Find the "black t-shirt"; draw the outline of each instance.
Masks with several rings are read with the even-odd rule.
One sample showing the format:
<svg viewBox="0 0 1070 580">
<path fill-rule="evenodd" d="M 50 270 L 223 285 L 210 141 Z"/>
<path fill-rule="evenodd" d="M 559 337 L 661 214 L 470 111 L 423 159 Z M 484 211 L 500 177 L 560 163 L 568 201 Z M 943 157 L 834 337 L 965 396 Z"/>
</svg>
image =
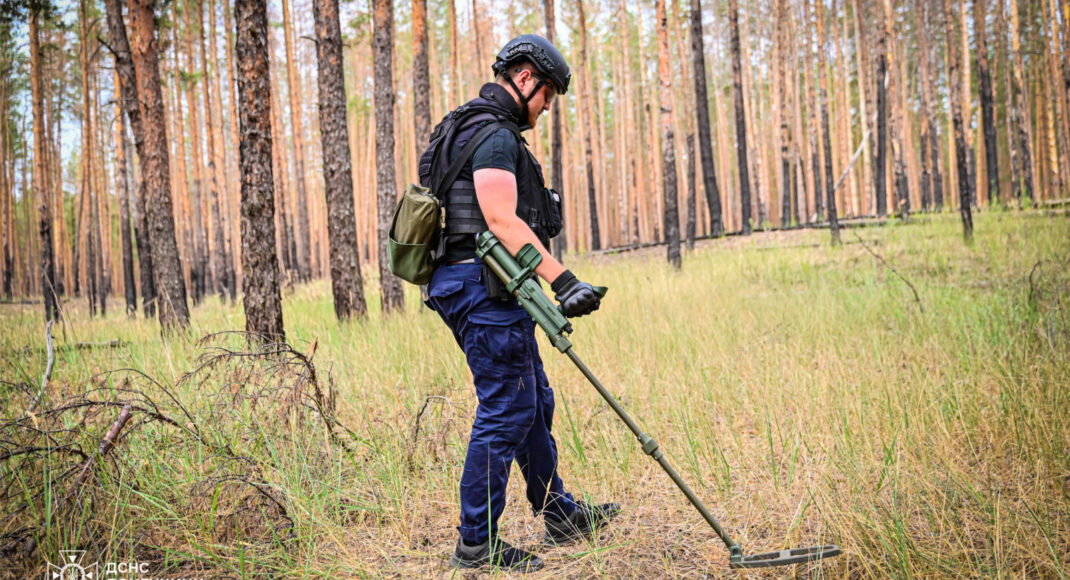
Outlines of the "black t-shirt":
<svg viewBox="0 0 1070 580">
<path fill-rule="evenodd" d="M 463 168 L 457 177 L 459 181 L 472 181 L 474 171 L 489 168 L 501 169 L 516 174 L 521 152 L 515 135 L 508 128 L 501 128 L 486 138 L 474 151 L 468 167 Z M 452 238 L 448 244 L 444 258 L 447 263 L 471 258 L 475 255 L 476 245 L 475 236 L 467 234 L 462 237 Z M 452 149 L 451 159 L 457 157 L 467 142 L 457 139 Z M 481 128 L 487 123 L 483 123 L 478 127 Z"/>
</svg>

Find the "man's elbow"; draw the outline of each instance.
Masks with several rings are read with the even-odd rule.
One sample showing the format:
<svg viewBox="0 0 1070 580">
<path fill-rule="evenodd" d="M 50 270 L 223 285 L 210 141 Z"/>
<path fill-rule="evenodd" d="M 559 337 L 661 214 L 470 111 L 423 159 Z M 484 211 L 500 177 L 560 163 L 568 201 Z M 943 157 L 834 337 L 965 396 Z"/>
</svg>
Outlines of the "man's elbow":
<svg viewBox="0 0 1070 580">
<path fill-rule="evenodd" d="M 517 216 L 500 213 L 493 213 L 491 214 L 485 214 L 484 218 L 490 231 L 500 237 L 502 233 L 508 232 L 514 224 Z"/>
</svg>

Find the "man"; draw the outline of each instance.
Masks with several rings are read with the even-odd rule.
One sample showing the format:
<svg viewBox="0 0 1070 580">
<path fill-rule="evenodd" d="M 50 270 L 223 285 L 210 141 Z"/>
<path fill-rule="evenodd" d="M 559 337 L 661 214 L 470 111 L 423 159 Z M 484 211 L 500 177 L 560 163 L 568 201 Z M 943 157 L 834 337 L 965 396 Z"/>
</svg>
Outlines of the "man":
<svg viewBox="0 0 1070 580">
<path fill-rule="evenodd" d="M 479 401 L 460 485 L 461 513 L 460 537 L 450 563 L 454 567 L 473 568 L 489 565 L 511 570 L 532 571 L 542 567 L 541 558 L 497 538 L 497 523 L 505 504 L 505 494 L 512 462 L 516 461 L 527 484 L 526 496 L 536 515 L 544 514 L 547 544 L 563 544 L 593 532 L 619 513 L 619 504 L 593 505 L 573 500 L 557 473 L 557 447 L 551 432 L 555 400 L 538 353 L 534 321 L 475 255 L 476 235 L 489 229 L 512 254 L 529 242 L 544 255 L 535 272 L 550 284 L 567 317 L 582 316 L 599 308 L 600 299 L 589 284 L 580 281 L 547 251 L 550 238 L 560 231 L 560 200 L 554 192 L 545 188 L 542 170 L 519 133 L 534 126 L 541 114 L 549 109 L 556 96 L 567 91 L 571 76 L 565 58 L 548 40 L 530 33 L 507 42 L 494 63 L 495 82 L 483 85 L 477 98 L 447 116 L 432 135 L 432 146 L 421 156 L 420 171 L 424 185 L 443 185 L 434 192 L 446 206 L 446 222 L 429 287 L 427 305 L 441 315 L 467 357 Z M 446 185 L 448 168 L 456 159 L 455 181 Z"/>
</svg>

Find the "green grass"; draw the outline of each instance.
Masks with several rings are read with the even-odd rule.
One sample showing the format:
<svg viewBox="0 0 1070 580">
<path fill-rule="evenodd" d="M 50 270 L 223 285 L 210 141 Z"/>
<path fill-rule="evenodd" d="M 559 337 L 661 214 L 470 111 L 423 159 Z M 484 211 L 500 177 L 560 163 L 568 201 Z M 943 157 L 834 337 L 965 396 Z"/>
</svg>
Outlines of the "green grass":
<svg viewBox="0 0 1070 580">
<path fill-rule="evenodd" d="M 670 271 L 660 249 L 613 256 L 571 257 L 568 265 L 584 279 L 612 288 L 599 313 L 576 321 L 575 350 L 669 455 L 679 471 L 748 553 L 821 543 L 840 543 L 844 556 L 797 571 L 821 577 L 1070 577 L 1070 218 L 989 212 L 976 217 L 976 242 L 966 246 L 954 215 L 917 217 L 914 224 L 852 230 L 918 289 L 921 309 L 908 286 L 845 232 L 845 247 L 830 249 L 825 231 L 801 231 L 706 242 L 685 255 L 682 273 Z M 87 560 L 150 561 L 158 575 L 261 577 L 451 577 L 446 561 L 456 540 L 458 482 L 476 401 L 461 351 L 435 313 L 419 309 L 416 288 L 409 288 L 406 314 L 382 317 L 374 279 L 365 286 L 371 312 L 364 322 L 337 324 L 325 280 L 294 288 L 285 296 L 285 325 L 294 350 L 313 355 L 323 399 L 334 392 L 337 437 L 332 440 L 295 358 L 230 359 L 182 380 L 214 346 L 244 349 L 240 336 L 223 336 L 199 345 L 201 335 L 244 327 L 241 310 L 211 299 L 194 309 L 191 335 L 162 340 L 155 321 L 128 321 L 120 312 L 89 320 L 80 305 L 68 306 L 67 323 L 55 331 L 58 345 L 121 339 L 123 347 L 59 351 L 46 404 L 53 406 L 91 390 L 93 400 L 152 400 L 181 426 L 148 421 L 137 410 L 117 448 L 99 464 L 77 509 L 43 525 L 35 555 L 8 560 L 0 576 L 40 574 L 61 549 L 88 548 Z M 572 365 L 542 341 L 543 357 L 557 397 L 556 424 L 563 479 L 574 493 L 623 503 L 624 513 L 594 542 L 540 551 L 548 565 L 541 577 L 716 577 L 726 574 L 727 550 Z M 2 395 L 5 420 L 20 418 L 45 366 L 40 306 L 0 306 L 0 374 Z M 0 462 L 7 515 L 28 502 L 21 493 L 83 460 L 54 452 Z M 68 429 L 55 437 L 93 451 L 119 409 L 73 410 L 41 427 Z M 503 523 L 503 536 L 533 548 L 542 530 L 524 504 L 519 473 L 514 473 Z M 40 524 L 70 486 L 70 477 L 0 524 L 0 534 Z M 3 439 L 45 446 L 43 435 L 7 429 Z M 193 419 L 147 379 L 119 368 L 137 369 L 169 389 Z M 781 577 L 782 570 L 746 575 Z"/>
</svg>

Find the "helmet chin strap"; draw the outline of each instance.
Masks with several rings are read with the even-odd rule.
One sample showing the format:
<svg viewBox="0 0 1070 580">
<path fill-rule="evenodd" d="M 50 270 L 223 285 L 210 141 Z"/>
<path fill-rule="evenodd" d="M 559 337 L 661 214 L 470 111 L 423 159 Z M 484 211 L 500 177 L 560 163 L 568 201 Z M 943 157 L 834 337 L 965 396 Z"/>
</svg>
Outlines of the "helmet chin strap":
<svg viewBox="0 0 1070 580">
<path fill-rule="evenodd" d="M 512 79 L 508 71 L 503 71 L 502 75 L 509 84 L 520 99 L 523 118 L 521 120 L 525 125 L 529 122 L 530 116 L 528 103 L 533 97 L 546 83 L 545 79 L 538 75 L 534 75 L 538 82 L 530 93 L 526 97 Z"/>
</svg>

